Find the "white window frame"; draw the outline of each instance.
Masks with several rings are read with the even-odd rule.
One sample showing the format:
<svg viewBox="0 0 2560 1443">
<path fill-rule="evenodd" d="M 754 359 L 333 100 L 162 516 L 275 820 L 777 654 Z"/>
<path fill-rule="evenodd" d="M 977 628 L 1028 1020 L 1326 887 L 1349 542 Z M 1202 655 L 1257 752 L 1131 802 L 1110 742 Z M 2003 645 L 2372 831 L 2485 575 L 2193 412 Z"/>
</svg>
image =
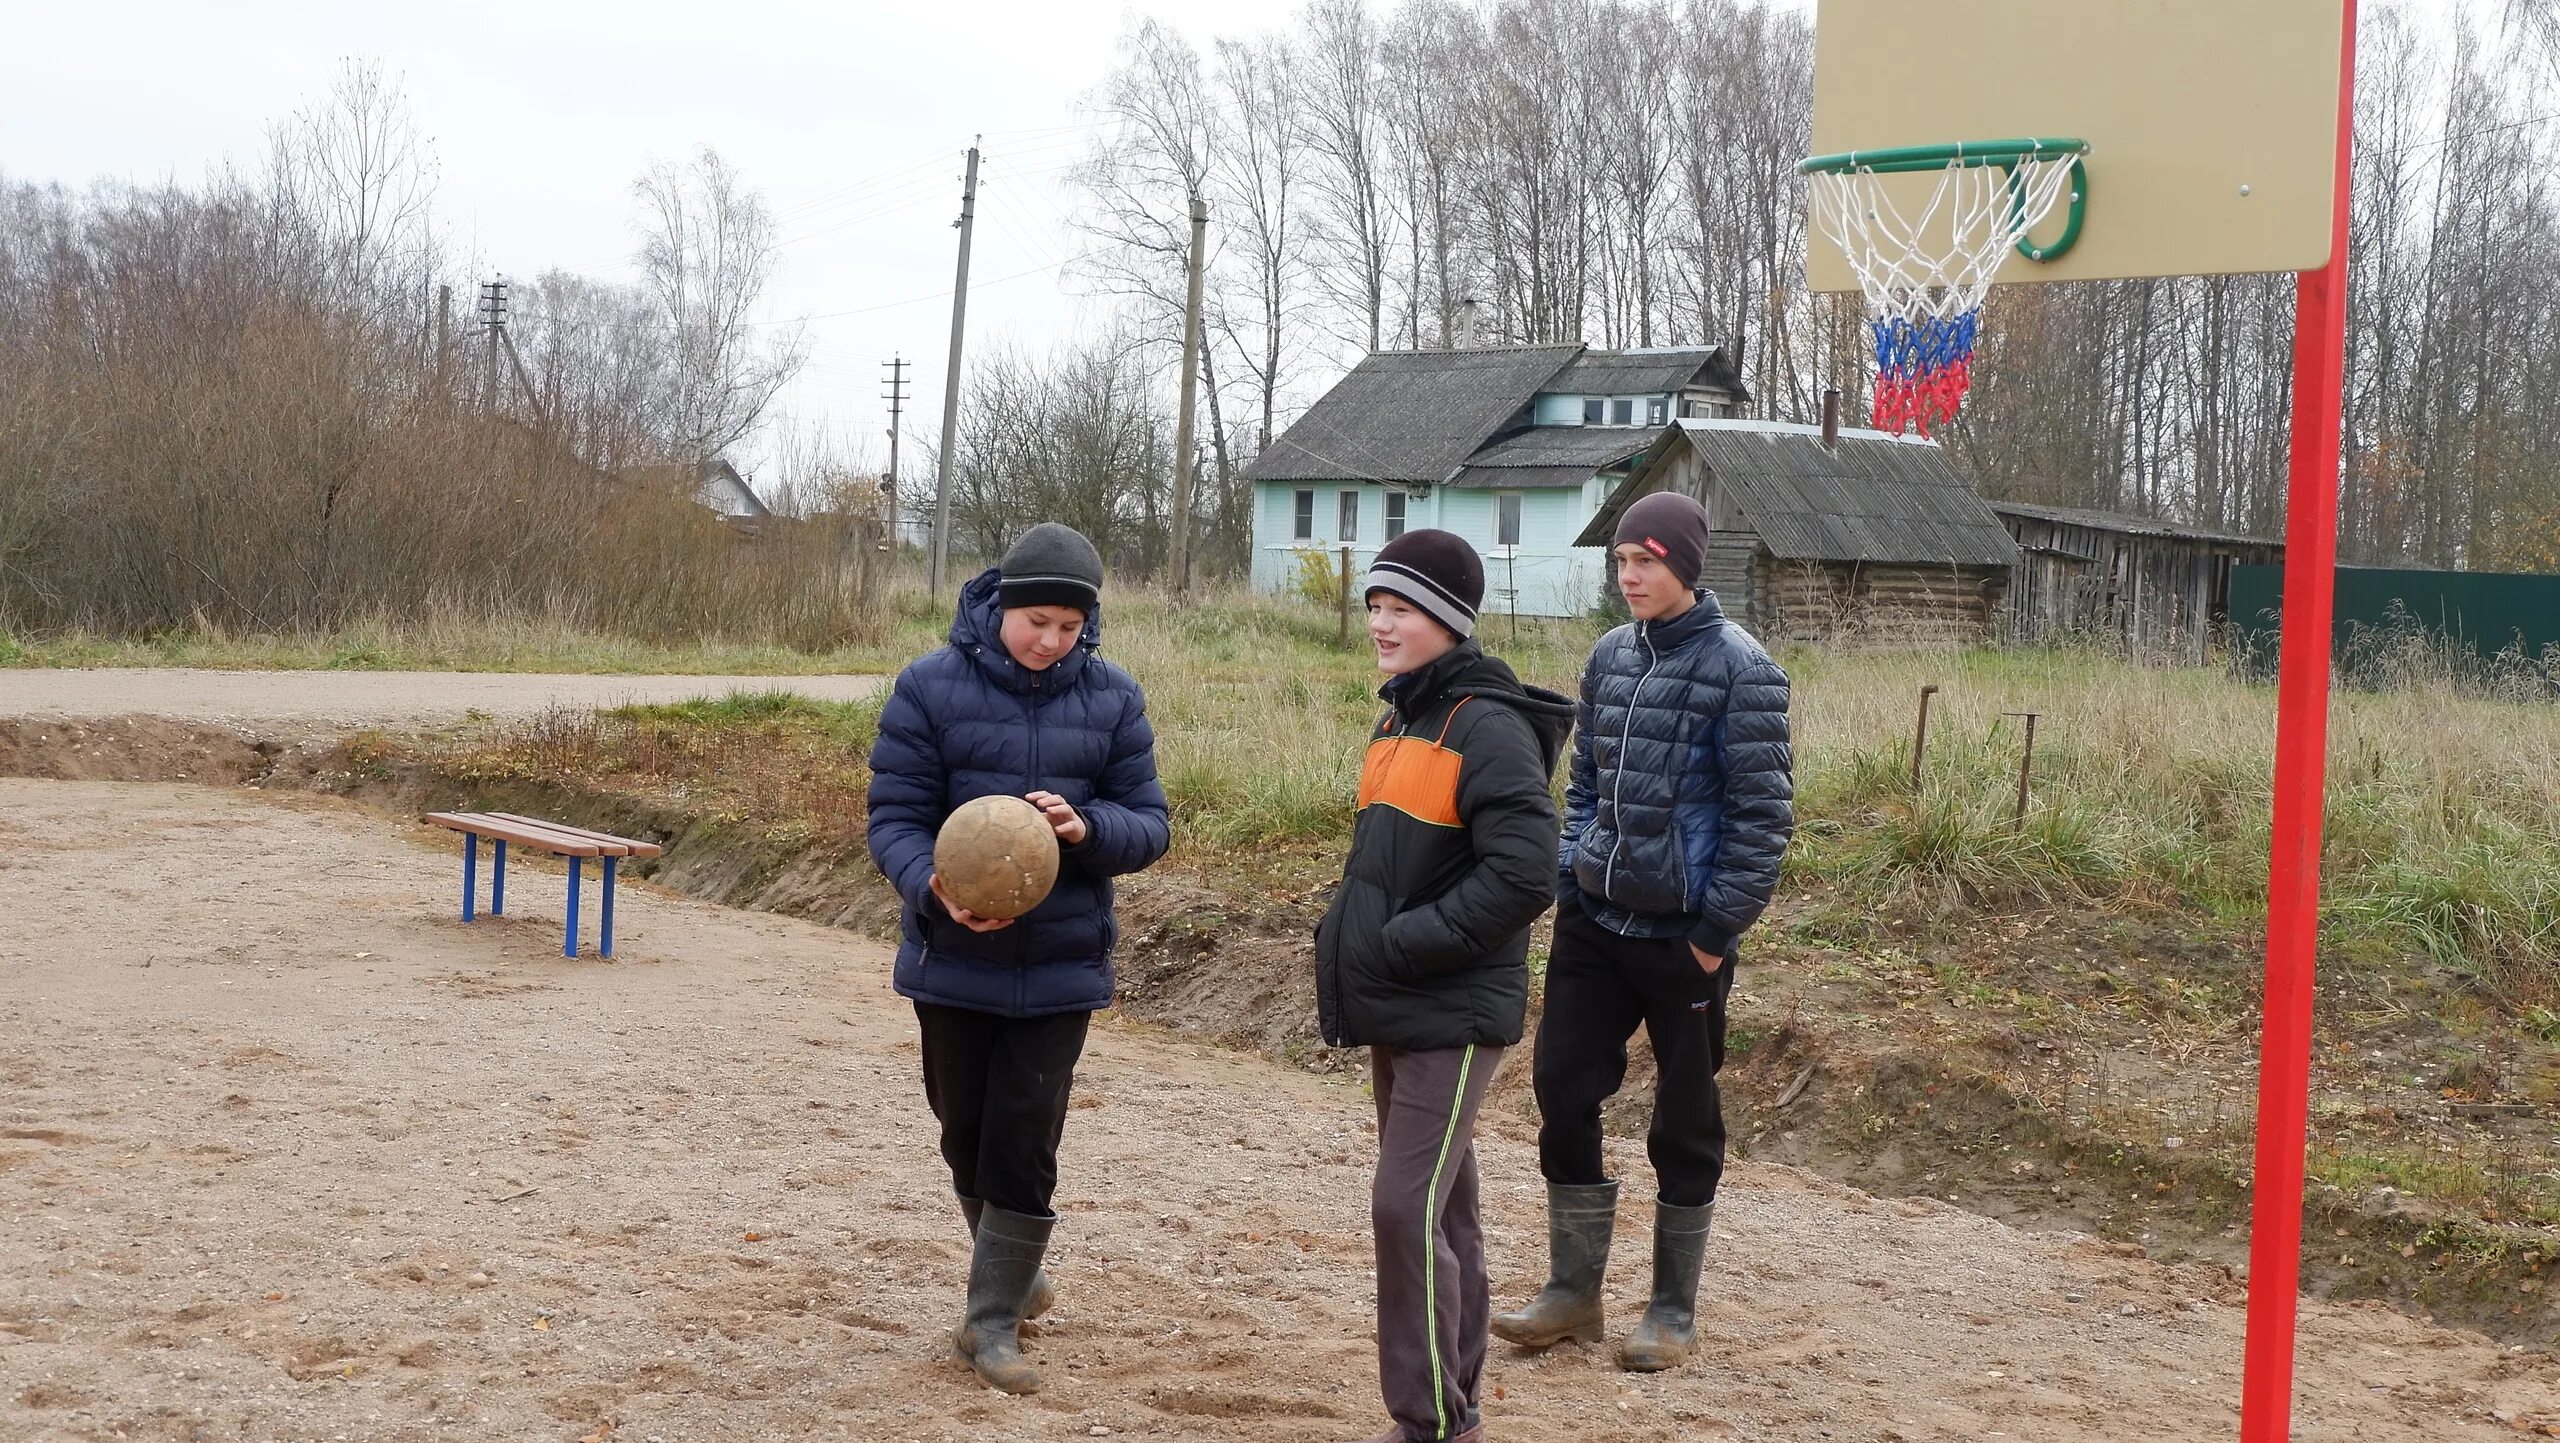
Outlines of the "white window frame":
<svg viewBox="0 0 2560 1443">
<path fill-rule="evenodd" d="M 1525 523 L 1525 494 L 1517 491 L 1495 492 L 1493 534 L 1495 547 L 1517 551 Z M 1510 537 L 1506 540 L 1504 535 L 1506 510 L 1508 514 Z"/>
<path fill-rule="evenodd" d="M 1343 490 L 1338 493 L 1337 508 L 1337 542 L 1356 543 L 1358 539 L 1360 509 L 1360 492 L 1357 488 Z"/>
<path fill-rule="evenodd" d="M 1654 397 L 1647 400 L 1647 425 L 1657 427 L 1666 424 L 1668 413 L 1668 402 L 1666 398 Z"/>
<path fill-rule="evenodd" d="M 1609 409 L 1610 419 L 1609 425 L 1634 425 L 1633 397 L 1618 397 L 1611 400 Z"/>
<path fill-rule="evenodd" d="M 1310 488 L 1293 491 L 1292 504 L 1292 539 L 1296 541 L 1309 541 L 1314 539 L 1315 504 L 1316 492 Z"/>
<path fill-rule="evenodd" d="M 1382 541 L 1391 541 L 1402 535 L 1408 528 L 1409 495 L 1402 490 L 1391 489 L 1382 493 Z"/>
<path fill-rule="evenodd" d="M 1582 424 L 1589 425 L 1603 424 L 1606 412 L 1606 398 L 1595 396 L 1582 397 Z"/>
</svg>

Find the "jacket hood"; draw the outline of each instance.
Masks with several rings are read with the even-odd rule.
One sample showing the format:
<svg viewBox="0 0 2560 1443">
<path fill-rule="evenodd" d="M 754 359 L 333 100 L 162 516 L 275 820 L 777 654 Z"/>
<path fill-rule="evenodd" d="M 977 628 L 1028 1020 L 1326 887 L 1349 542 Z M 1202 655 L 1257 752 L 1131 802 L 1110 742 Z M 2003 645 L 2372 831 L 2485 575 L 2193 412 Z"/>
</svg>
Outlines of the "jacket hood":
<svg viewBox="0 0 2560 1443">
<path fill-rule="evenodd" d="M 952 645 L 970 657 L 998 683 L 1016 692 L 1053 692 L 1074 683 L 1101 642 L 1100 602 L 1090 609 L 1076 647 L 1045 671 L 1032 671 L 1014 660 L 1001 641 L 1002 607 L 999 600 L 1000 568 L 990 567 L 961 587 L 949 636 Z"/>
<path fill-rule="evenodd" d="M 1406 715 L 1417 714 L 1444 697 L 1485 699 L 1508 706 L 1527 720 L 1537 737 L 1547 769 L 1552 772 L 1568 740 L 1578 712 L 1577 702 L 1556 692 L 1522 683 L 1508 663 L 1483 651 L 1480 641 L 1471 638 L 1417 672 L 1392 679 L 1381 689 L 1380 696 Z"/>
</svg>

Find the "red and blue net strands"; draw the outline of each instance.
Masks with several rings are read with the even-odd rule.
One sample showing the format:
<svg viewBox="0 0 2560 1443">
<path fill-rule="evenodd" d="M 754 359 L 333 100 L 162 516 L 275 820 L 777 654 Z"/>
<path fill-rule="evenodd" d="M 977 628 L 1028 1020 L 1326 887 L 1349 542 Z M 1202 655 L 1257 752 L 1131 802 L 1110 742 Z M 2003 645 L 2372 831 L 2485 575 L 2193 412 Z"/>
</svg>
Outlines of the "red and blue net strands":
<svg viewBox="0 0 2560 1443">
<path fill-rule="evenodd" d="M 1981 310 L 1977 306 L 1949 319 L 1932 315 L 1879 317 L 1870 321 L 1877 367 L 1871 422 L 1879 430 L 1895 434 L 1911 428 L 1926 437 L 1957 414 L 1969 388 L 1973 353 L 1980 328 Z"/>
</svg>

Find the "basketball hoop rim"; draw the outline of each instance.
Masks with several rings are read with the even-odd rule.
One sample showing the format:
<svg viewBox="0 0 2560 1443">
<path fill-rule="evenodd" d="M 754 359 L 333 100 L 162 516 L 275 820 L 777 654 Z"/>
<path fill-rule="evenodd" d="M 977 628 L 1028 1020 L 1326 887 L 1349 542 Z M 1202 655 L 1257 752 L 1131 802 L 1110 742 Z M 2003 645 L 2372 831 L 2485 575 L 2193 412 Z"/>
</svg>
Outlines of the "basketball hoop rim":
<svg viewBox="0 0 2560 1443">
<path fill-rule="evenodd" d="M 1958 168 L 1998 167 L 2003 170 L 2012 208 L 2024 210 L 2025 190 L 2017 175 L 2019 165 L 2068 161 L 2071 169 L 2069 202 L 2062 234 L 2049 244 L 2035 245 L 2022 238 L 2015 247 L 2021 255 L 2039 262 L 2052 262 L 2073 249 L 2083 229 L 2089 182 L 2085 161 L 2091 146 L 2079 138 L 2031 137 L 1855 150 L 1812 156 L 1799 163 L 1797 173 L 1811 177 L 1923 173 Z"/>
</svg>

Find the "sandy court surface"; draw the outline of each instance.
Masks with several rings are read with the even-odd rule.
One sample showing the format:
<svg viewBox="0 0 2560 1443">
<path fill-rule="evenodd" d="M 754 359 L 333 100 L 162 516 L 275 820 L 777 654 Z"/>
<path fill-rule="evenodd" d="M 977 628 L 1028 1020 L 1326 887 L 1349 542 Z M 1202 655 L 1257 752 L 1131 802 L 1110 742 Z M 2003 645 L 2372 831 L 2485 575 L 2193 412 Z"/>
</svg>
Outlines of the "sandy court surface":
<svg viewBox="0 0 2560 1443">
<path fill-rule="evenodd" d="M 1365 1204 L 1370 1122 L 1361 1089 L 1115 1026 L 1096 1029 L 1069 1126 L 1056 1253 L 1062 1307 L 1032 1347 L 1050 1388 L 1026 1400 L 991 1394 L 945 1354 L 965 1253 L 919 1093 L 912 1017 L 887 989 L 885 951 L 844 933 L 634 888 L 622 909 L 617 962 L 558 956 L 559 877 L 522 869 L 506 921 L 459 924 L 447 839 L 333 803 L 186 786 L 0 780 L 0 1350 L 0 1438 L 189 1440 L 1350 1439 L 1376 1431 Z M 1535 1359 L 1496 1344 L 1486 1407 L 1494 1439 L 2204 1439 L 2231 1436 L 2241 1334 L 2239 1292 L 2215 1274 L 2167 1269 L 2075 1238 L 2030 1234 L 1922 1200 L 1881 1201 L 1782 1167 L 1742 1166 L 1731 1178 L 1706 1279 L 1704 1356 L 1684 1372 L 1637 1380 L 1573 1345 Z M 2306 1304 L 2301 1439 L 2504 1440 L 2560 1410 L 2550 1361 L 2372 1307 Z M 1483 1156 L 1498 1299 L 1533 1287 L 1544 1257 L 1533 1149 L 1497 1136 Z M 1614 1332 L 1640 1301 L 1645 1210 L 1630 1208 L 1617 1244 Z"/>
<path fill-rule="evenodd" d="M 860 699 L 885 683 L 885 678 L 868 675 L 770 677 L 337 671 L 231 671 L 173 668 L 30 669 L 0 668 L 0 716 L 85 717 L 147 715 L 206 722 L 286 721 L 362 725 L 453 720 L 473 711 L 504 717 L 531 715 L 556 707 L 590 708 L 721 696 L 736 691 L 788 690 L 823 701 Z"/>
</svg>

